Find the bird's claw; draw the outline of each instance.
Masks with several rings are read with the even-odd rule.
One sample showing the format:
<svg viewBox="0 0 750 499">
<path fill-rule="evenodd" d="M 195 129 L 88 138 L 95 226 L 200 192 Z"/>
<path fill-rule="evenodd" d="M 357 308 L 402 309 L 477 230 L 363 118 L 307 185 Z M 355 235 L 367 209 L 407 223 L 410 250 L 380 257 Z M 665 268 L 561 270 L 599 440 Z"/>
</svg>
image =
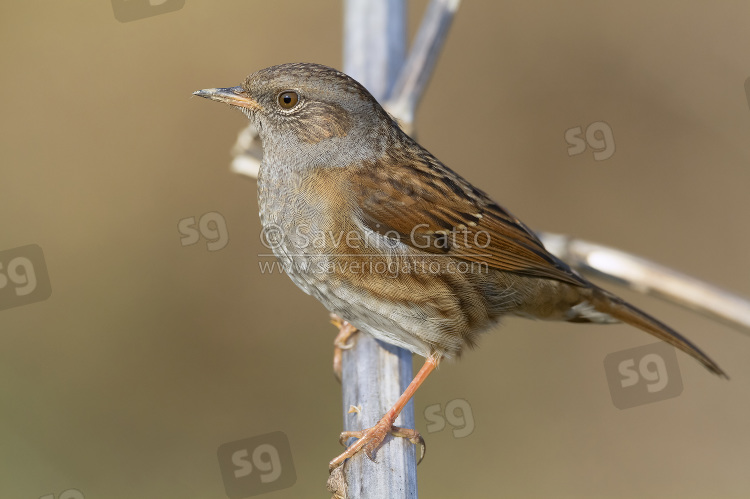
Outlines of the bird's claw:
<svg viewBox="0 0 750 499">
<path fill-rule="evenodd" d="M 347 459 L 357 454 L 358 452 L 363 451 L 370 460 L 374 462 L 377 451 L 387 434 L 407 439 L 412 443 L 420 446 L 420 456 L 418 460 L 418 465 L 423 460 L 426 450 L 426 445 L 424 440 L 420 433 L 414 429 L 404 428 L 389 424 L 387 420 L 382 420 L 374 426 L 365 430 L 357 431 L 345 431 L 340 434 L 339 438 L 339 442 L 342 446 L 346 446 L 346 442 L 351 438 L 358 439 L 340 455 L 330 462 L 329 467 L 329 472 L 342 464 Z"/>
<path fill-rule="evenodd" d="M 420 449 L 420 455 L 417 464 L 419 465 L 422 461 L 426 452 L 426 442 L 419 432 L 415 429 L 404 428 L 395 426 L 392 426 L 390 433 L 394 436 L 406 438 L 414 445 L 419 445 Z"/>
<path fill-rule="evenodd" d="M 336 377 L 340 382 L 342 378 L 342 360 L 343 350 L 347 350 L 353 348 L 356 342 L 352 341 L 348 341 L 358 332 L 356 328 L 333 313 L 330 314 L 331 322 L 333 325 L 339 328 L 339 332 L 334 340 L 334 348 L 333 369 Z"/>
</svg>

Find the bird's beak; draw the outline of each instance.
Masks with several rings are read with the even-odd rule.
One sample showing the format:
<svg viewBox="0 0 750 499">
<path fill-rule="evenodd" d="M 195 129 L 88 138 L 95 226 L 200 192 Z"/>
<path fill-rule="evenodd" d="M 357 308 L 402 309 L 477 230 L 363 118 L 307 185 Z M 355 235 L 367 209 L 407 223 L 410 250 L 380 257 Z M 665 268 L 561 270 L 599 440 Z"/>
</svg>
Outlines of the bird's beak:
<svg viewBox="0 0 750 499">
<path fill-rule="evenodd" d="M 220 102 L 226 103 L 234 106 L 256 111 L 262 110 L 260 104 L 255 100 L 240 86 L 226 88 L 215 88 L 199 90 L 192 94 L 195 95 Z"/>
</svg>

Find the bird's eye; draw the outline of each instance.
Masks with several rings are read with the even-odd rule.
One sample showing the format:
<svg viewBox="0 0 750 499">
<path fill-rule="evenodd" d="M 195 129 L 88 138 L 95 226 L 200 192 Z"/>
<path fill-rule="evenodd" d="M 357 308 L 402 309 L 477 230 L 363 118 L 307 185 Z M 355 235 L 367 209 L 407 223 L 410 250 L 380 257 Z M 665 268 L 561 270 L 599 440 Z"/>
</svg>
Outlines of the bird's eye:
<svg viewBox="0 0 750 499">
<path fill-rule="evenodd" d="M 282 109 L 287 109 L 287 110 L 292 108 L 299 102 L 299 97 L 297 93 L 293 91 L 285 91 L 280 94 L 278 98 L 278 102 Z"/>
</svg>

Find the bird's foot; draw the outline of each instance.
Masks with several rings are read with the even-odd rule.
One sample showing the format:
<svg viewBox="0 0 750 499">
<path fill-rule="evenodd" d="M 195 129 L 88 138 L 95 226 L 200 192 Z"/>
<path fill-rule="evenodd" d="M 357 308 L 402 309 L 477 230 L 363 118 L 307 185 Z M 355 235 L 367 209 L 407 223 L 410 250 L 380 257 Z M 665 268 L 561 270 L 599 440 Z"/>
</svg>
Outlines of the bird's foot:
<svg viewBox="0 0 750 499">
<path fill-rule="evenodd" d="M 343 350 L 351 349 L 354 345 L 353 341 L 349 341 L 358 331 L 355 327 L 334 314 L 330 314 L 331 323 L 339 329 L 339 332 L 334 340 L 334 347 L 333 366 L 334 374 L 340 382 L 342 378 L 342 358 Z"/>
<path fill-rule="evenodd" d="M 420 455 L 418 464 L 422 461 L 426 450 L 426 445 L 424 440 L 420 433 L 414 429 L 409 429 L 400 427 L 393 425 L 393 419 L 386 414 L 374 427 L 359 431 L 348 431 L 342 432 L 339 438 L 339 442 L 344 446 L 349 438 L 357 438 L 357 440 L 342 453 L 329 463 L 329 473 L 343 464 L 347 460 L 363 450 L 370 460 L 374 461 L 377 450 L 381 445 L 387 434 L 408 439 L 412 443 L 420 446 Z"/>
</svg>

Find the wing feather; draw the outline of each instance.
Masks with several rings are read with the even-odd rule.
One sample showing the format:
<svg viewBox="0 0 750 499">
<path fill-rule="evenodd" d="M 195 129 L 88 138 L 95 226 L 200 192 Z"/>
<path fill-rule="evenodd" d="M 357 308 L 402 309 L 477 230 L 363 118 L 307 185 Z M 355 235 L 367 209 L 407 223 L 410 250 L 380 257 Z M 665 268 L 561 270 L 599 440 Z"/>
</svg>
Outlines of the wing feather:
<svg viewBox="0 0 750 499">
<path fill-rule="evenodd" d="M 416 249 L 435 254 L 442 254 L 471 262 L 484 263 L 493 269 L 525 275 L 551 279 L 579 286 L 587 286 L 586 282 L 561 261 L 548 252 L 534 233 L 519 220 L 423 149 L 418 153 L 389 156 L 365 166 L 367 173 L 359 171 L 352 185 L 355 201 L 361 210 L 360 216 L 364 224 L 374 231 L 390 237 L 397 235 L 400 241 Z"/>
</svg>

